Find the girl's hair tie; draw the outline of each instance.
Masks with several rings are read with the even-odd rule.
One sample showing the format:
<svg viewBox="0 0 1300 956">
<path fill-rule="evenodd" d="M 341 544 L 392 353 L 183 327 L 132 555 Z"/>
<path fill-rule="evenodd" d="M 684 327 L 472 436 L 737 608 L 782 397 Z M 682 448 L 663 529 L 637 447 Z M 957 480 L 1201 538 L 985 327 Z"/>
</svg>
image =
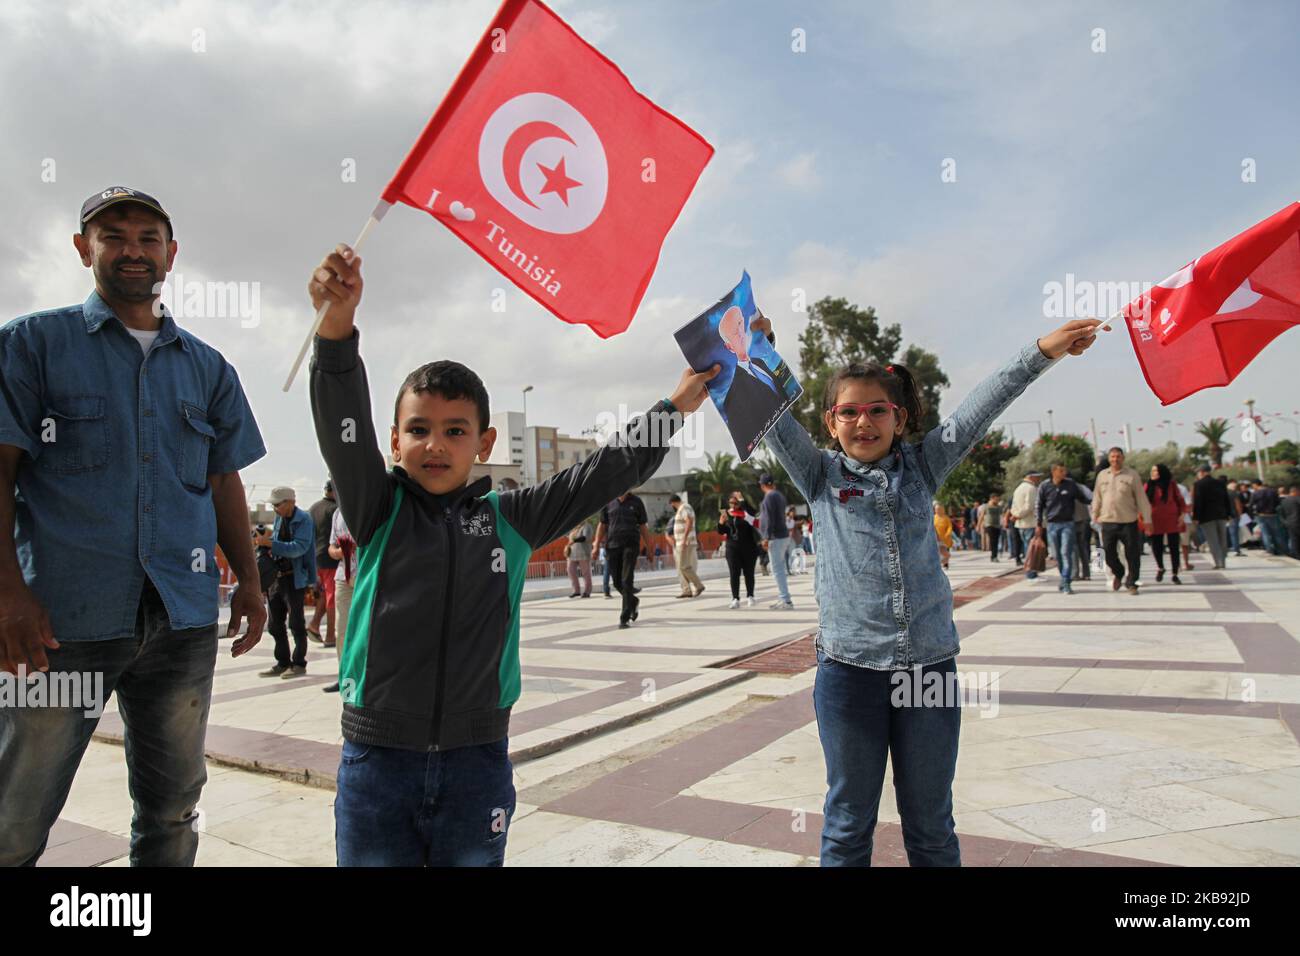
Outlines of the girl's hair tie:
<svg viewBox="0 0 1300 956">
<path fill-rule="evenodd" d="M 892 374 L 896 371 L 892 364 L 886 366 L 886 371 Z"/>
</svg>

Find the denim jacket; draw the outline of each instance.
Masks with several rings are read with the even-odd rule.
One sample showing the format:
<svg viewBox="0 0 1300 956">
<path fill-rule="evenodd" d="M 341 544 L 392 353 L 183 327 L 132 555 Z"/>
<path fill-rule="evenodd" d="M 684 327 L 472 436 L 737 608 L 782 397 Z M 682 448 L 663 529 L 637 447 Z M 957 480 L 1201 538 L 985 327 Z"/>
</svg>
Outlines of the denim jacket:
<svg viewBox="0 0 1300 956">
<path fill-rule="evenodd" d="M 765 439 L 811 507 L 817 541 L 815 588 L 819 609 L 818 649 L 835 661 L 877 670 L 901 669 L 944 661 L 958 654 L 959 644 L 952 612 L 952 592 L 941 565 L 933 522 L 933 496 L 939 486 L 1013 400 L 1053 363 L 1031 342 L 1003 367 L 980 384 L 948 418 L 917 443 L 896 442 L 895 451 L 876 464 L 848 466 L 842 453 L 817 448 L 804 428 L 786 411 Z"/>
<path fill-rule="evenodd" d="M 297 590 L 317 584 L 317 572 L 314 523 L 309 513 L 296 507 L 289 519 L 291 539 L 281 540 L 281 526 L 286 519 L 277 514 L 273 525 L 271 553 L 273 557 L 290 559 L 293 567 L 293 585 Z"/>
</svg>

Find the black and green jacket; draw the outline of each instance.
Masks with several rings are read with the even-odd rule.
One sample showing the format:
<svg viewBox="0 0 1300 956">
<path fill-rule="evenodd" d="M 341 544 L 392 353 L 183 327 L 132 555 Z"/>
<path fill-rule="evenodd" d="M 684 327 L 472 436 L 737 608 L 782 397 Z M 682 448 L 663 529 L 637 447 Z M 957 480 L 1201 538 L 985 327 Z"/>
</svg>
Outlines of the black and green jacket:
<svg viewBox="0 0 1300 956">
<path fill-rule="evenodd" d="M 340 668 L 343 737 L 356 743 L 429 751 L 497 741 L 508 734 L 510 709 L 520 695 L 519 612 L 527 566 L 533 550 L 563 535 L 610 500 L 646 480 L 664 460 L 667 440 L 681 421 L 661 402 L 586 460 L 533 487 L 498 494 L 486 477 L 443 497 L 429 494 L 399 466 L 386 471 L 373 426 L 368 385 L 355 334 L 347 341 L 316 339 L 309 386 L 316 433 L 347 525 L 358 545 L 357 571 Z"/>
</svg>

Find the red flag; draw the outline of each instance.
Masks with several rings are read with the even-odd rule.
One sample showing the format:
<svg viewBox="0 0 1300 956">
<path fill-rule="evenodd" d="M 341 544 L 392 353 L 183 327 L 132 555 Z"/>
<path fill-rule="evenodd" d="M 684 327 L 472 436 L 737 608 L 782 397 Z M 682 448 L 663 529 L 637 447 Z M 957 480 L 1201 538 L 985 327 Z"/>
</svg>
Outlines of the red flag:
<svg viewBox="0 0 1300 956">
<path fill-rule="evenodd" d="M 402 202 L 431 213 L 513 282 L 564 321 L 589 325 L 604 338 L 626 330 L 652 276 L 662 244 L 714 149 L 691 129 L 635 91 L 623 73 L 538 0 L 505 0 L 470 58 L 382 196 L 387 202 Z"/>
<path fill-rule="evenodd" d="M 1128 305 L 1124 312 L 1135 351 L 1149 386 L 1163 404 L 1168 405 L 1204 388 L 1228 385 L 1272 339 L 1300 322 L 1300 203 L 1294 203 L 1185 266 Z"/>
</svg>

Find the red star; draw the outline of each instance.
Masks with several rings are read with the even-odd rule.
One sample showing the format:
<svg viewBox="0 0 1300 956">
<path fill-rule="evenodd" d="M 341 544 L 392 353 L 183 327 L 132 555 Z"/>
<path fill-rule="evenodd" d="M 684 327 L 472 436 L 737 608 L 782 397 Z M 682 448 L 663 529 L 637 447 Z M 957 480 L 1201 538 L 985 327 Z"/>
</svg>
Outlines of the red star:
<svg viewBox="0 0 1300 956">
<path fill-rule="evenodd" d="M 565 158 L 561 157 L 555 168 L 547 168 L 538 162 L 538 167 L 543 173 L 547 181 L 539 192 L 539 196 L 548 193 L 553 192 L 560 196 L 562 202 L 567 206 L 567 192 L 571 189 L 582 185 L 582 183 L 567 176 L 565 169 Z"/>
</svg>

